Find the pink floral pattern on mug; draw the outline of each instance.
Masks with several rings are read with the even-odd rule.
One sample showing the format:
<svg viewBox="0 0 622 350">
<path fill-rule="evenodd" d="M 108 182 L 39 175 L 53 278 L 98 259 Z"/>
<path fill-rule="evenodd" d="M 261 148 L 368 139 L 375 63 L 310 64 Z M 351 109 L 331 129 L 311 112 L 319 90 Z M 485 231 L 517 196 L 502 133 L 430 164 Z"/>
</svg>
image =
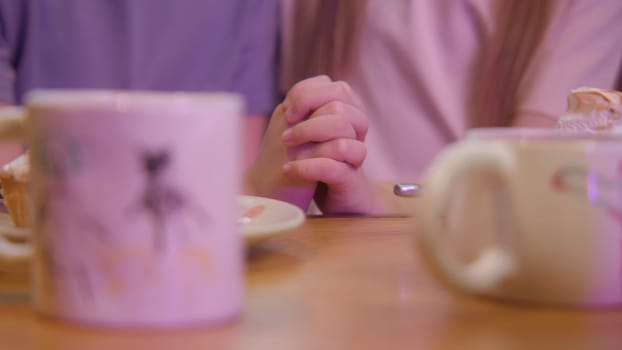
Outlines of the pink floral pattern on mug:
<svg viewBox="0 0 622 350">
<path fill-rule="evenodd" d="M 599 173 L 584 166 L 570 165 L 559 168 L 554 172 L 550 180 L 551 187 L 555 190 L 563 193 L 567 193 L 587 199 L 593 206 L 603 210 L 620 226 L 620 231 L 622 235 L 622 160 L 618 164 L 617 176 L 614 178 L 608 178 Z M 622 238 L 619 244 L 620 253 L 622 257 Z M 622 260 L 620 266 L 620 276 L 622 276 Z"/>
</svg>

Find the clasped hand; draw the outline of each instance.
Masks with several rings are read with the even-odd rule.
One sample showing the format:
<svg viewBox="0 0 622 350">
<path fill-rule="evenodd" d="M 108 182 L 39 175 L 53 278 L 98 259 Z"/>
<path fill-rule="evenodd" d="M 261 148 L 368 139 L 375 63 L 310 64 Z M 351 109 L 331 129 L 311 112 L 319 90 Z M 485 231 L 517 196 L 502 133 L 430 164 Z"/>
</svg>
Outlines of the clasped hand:
<svg viewBox="0 0 622 350">
<path fill-rule="evenodd" d="M 365 137 L 368 129 L 368 119 L 362 102 L 347 83 L 340 81 L 332 81 L 328 76 L 318 76 L 301 81 L 292 87 L 281 104 L 276 107 L 272 115 L 257 159 L 246 173 L 247 192 L 288 201 L 306 209 L 312 198 L 323 213 L 338 214 L 365 214 L 374 212 L 376 203 L 373 189 L 370 185 L 361 168 L 366 155 Z"/>
</svg>

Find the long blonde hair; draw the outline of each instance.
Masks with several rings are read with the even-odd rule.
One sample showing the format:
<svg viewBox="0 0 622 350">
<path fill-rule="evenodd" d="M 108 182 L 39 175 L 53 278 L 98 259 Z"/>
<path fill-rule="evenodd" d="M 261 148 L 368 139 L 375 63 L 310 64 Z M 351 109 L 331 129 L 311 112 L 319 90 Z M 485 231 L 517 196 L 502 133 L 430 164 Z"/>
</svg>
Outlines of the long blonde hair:
<svg viewBox="0 0 622 350">
<path fill-rule="evenodd" d="M 360 32 L 366 18 L 367 0 L 294 0 L 295 5 L 293 11 L 294 24 L 292 46 L 292 60 L 290 76 L 294 82 L 319 74 L 327 74 L 334 78 L 343 79 L 347 74 L 352 62 L 358 53 L 358 45 L 361 37 Z M 312 44 L 307 41 L 311 38 L 313 40 Z"/>
<path fill-rule="evenodd" d="M 473 89 L 474 93 L 469 123 L 470 126 L 507 126 L 511 124 L 521 81 L 549 25 L 555 0 L 501 0 L 494 3 L 498 5 L 496 20 L 496 30 L 483 47 L 477 61 L 477 67 L 473 73 L 473 81 L 478 83 Z M 327 74 L 338 79 L 346 79 L 358 50 L 362 27 L 365 21 L 367 5 L 367 0 L 297 0 L 294 9 L 294 28 L 292 44 L 292 61 L 289 67 L 291 71 L 285 72 L 294 82 L 318 74 Z M 309 37 L 314 41 L 311 45 L 308 41 Z"/>
<path fill-rule="evenodd" d="M 512 1 L 499 1 L 500 6 L 497 10 L 497 30 L 488 46 L 483 48 L 476 73 L 481 82 L 474 92 L 470 126 L 508 126 L 512 124 L 521 82 L 549 26 L 555 0 L 514 0 Z"/>
</svg>

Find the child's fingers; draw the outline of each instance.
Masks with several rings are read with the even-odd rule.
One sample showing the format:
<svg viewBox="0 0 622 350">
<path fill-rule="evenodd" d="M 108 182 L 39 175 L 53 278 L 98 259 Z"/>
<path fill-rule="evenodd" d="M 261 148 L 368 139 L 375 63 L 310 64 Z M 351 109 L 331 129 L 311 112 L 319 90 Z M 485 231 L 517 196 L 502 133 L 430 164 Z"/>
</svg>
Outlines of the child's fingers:
<svg viewBox="0 0 622 350">
<path fill-rule="evenodd" d="M 317 182 L 325 184 L 324 191 L 315 194 L 316 201 L 324 213 L 372 213 L 376 211 L 377 197 L 373 192 L 372 187 L 360 170 L 342 162 L 327 158 L 313 158 L 288 162 L 282 168 L 283 174 L 290 179 L 297 179 L 306 182 Z"/>
<path fill-rule="evenodd" d="M 298 97 L 298 96 L 306 94 L 311 89 L 328 85 L 333 81 L 326 75 L 319 75 L 299 81 L 292 86 L 287 92 L 285 98 L 282 103 L 284 111 L 288 110 L 291 105 Z"/>
<path fill-rule="evenodd" d="M 316 75 L 318 76 L 311 77 L 297 82 L 290 88 L 288 92 L 292 93 L 299 93 L 311 87 L 328 84 L 332 82 L 332 80 L 329 76 L 325 75 Z"/>
<path fill-rule="evenodd" d="M 308 81 L 306 85 L 296 85 L 289 91 L 285 99 L 284 104 L 286 106 L 285 115 L 286 120 L 291 124 L 297 123 L 305 118 L 315 110 L 332 101 L 341 101 L 347 104 L 351 104 L 363 111 L 364 109 L 363 105 L 351 88 L 347 83 L 340 81 L 326 83 L 325 81 L 318 78 L 318 81 L 314 81 L 311 85 Z"/>
<path fill-rule="evenodd" d="M 287 147 L 292 147 L 311 142 L 323 142 L 340 138 L 347 138 L 356 139 L 356 132 L 353 126 L 344 116 L 336 115 L 324 115 L 312 119 L 308 119 L 293 126 L 283 132 L 282 137 L 283 142 Z"/>
<path fill-rule="evenodd" d="M 353 177 L 357 170 L 345 163 L 328 158 L 312 158 L 310 159 L 290 161 L 283 166 L 282 170 L 284 174 L 291 178 L 307 181 L 322 182 L 330 185 L 347 186 L 349 180 Z"/>
<path fill-rule="evenodd" d="M 355 168 L 357 168 L 361 166 L 366 156 L 366 148 L 364 143 L 353 139 L 345 139 L 342 138 L 312 145 L 308 147 L 301 148 L 301 150 L 295 154 L 295 160 L 303 160 L 313 158 L 327 158 L 346 163 Z"/>
<path fill-rule="evenodd" d="M 342 117 L 352 125 L 356 133 L 356 140 L 364 141 L 368 128 L 368 120 L 365 112 L 353 105 L 345 103 L 341 101 L 331 101 L 314 111 L 309 118 L 311 119 L 326 115 L 337 115 Z"/>
</svg>

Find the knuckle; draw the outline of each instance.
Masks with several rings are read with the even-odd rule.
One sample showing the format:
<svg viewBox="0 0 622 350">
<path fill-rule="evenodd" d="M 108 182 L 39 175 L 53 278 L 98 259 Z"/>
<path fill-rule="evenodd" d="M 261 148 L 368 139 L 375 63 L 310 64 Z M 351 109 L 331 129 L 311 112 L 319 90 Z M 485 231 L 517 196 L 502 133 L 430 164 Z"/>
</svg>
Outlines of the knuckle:
<svg viewBox="0 0 622 350">
<path fill-rule="evenodd" d="M 344 103 L 340 101 L 333 101 L 329 103 L 328 103 L 326 107 L 329 114 L 342 115 L 346 113 L 346 108 Z"/>
<path fill-rule="evenodd" d="M 297 84 L 292 87 L 287 94 L 286 98 L 290 105 L 294 105 L 298 103 L 301 100 L 304 93 L 304 88 L 297 83 Z"/>
<path fill-rule="evenodd" d="M 366 133 L 367 134 L 369 127 L 369 122 L 367 118 L 363 118 L 360 123 L 360 131 L 361 137 L 365 137 Z"/>
<path fill-rule="evenodd" d="M 363 143 L 361 148 L 360 155 L 361 163 L 367 156 L 367 149 L 365 145 Z"/>
<path fill-rule="evenodd" d="M 353 162 L 356 167 L 361 166 L 366 158 L 367 154 L 367 150 L 364 144 L 361 143 L 361 148 L 360 146 L 357 153 L 357 157 Z"/>
<path fill-rule="evenodd" d="M 337 146 L 339 149 L 340 155 L 344 161 L 355 167 L 360 166 L 366 158 L 367 152 L 365 145 L 361 142 L 348 140 L 341 140 L 345 142 Z"/>
<path fill-rule="evenodd" d="M 335 84 L 337 87 L 340 93 L 344 95 L 348 95 L 351 91 L 351 87 L 350 86 L 347 82 L 340 80 L 341 81 L 336 81 Z"/>
<path fill-rule="evenodd" d="M 349 152 L 350 147 L 349 142 L 345 139 L 337 139 L 334 146 L 335 148 L 335 152 L 340 160 L 344 160 L 347 159 L 347 156 Z"/>
<path fill-rule="evenodd" d="M 315 75 L 314 79 L 326 81 L 331 81 L 331 78 L 326 74 L 320 74 L 316 76 Z"/>
</svg>

